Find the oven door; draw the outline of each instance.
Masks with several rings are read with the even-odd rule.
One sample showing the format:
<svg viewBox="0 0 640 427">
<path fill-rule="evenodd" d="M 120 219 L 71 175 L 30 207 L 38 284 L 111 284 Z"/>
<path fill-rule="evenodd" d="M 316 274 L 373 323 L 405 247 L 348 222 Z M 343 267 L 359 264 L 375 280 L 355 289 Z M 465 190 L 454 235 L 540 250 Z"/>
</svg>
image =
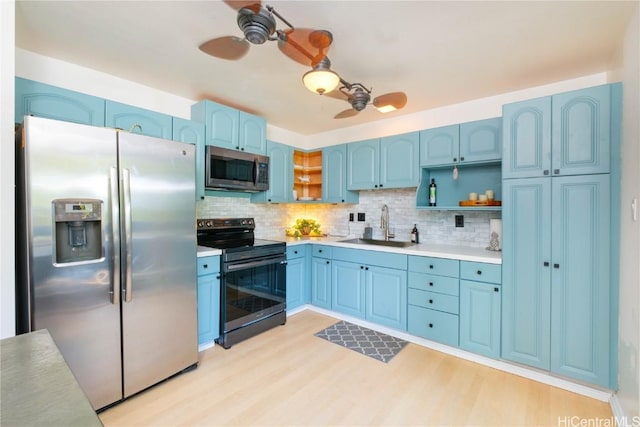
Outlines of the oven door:
<svg viewBox="0 0 640 427">
<path fill-rule="evenodd" d="M 223 333 L 229 332 L 285 310 L 286 298 L 286 256 L 281 254 L 257 258 L 251 258 L 235 262 L 225 262 L 222 266 L 223 273 L 221 286 L 222 294 L 222 317 Z"/>
</svg>

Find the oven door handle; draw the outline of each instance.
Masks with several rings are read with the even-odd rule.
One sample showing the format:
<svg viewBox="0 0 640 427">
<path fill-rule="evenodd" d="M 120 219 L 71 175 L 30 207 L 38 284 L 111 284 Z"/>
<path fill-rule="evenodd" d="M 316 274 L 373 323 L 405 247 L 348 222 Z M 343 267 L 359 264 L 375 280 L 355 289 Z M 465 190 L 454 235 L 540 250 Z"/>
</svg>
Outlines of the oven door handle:
<svg viewBox="0 0 640 427">
<path fill-rule="evenodd" d="M 265 258 L 253 261 L 246 262 L 230 263 L 224 264 L 223 269 L 224 272 L 231 272 L 246 269 L 254 268 L 268 265 L 279 264 L 285 265 L 288 262 L 280 255 L 275 257 Z"/>
</svg>

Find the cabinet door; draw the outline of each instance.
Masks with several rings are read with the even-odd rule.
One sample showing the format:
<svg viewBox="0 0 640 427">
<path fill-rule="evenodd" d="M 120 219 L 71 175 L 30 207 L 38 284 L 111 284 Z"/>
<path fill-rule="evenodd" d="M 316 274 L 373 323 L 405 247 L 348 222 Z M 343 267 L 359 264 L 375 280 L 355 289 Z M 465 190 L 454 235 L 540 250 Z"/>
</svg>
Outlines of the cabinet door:
<svg viewBox="0 0 640 427">
<path fill-rule="evenodd" d="M 100 98 L 37 82 L 17 77 L 15 77 L 15 123 L 22 123 L 24 115 L 29 115 L 95 126 L 105 126 L 105 100 Z"/>
<path fill-rule="evenodd" d="M 500 285 L 461 280 L 460 285 L 460 312 L 459 316 L 460 326 L 460 334 L 459 339 L 460 347 L 466 350 L 494 358 L 500 358 L 500 322 L 501 304 Z"/>
<path fill-rule="evenodd" d="M 171 140 L 173 136 L 172 126 L 173 120 L 171 116 L 140 108 L 129 105 L 106 100 L 105 126 L 121 129 L 133 133 L 137 133 L 158 138 Z"/>
<path fill-rule="evenodd" d="M 342 144 L 334 146 L 323 148 L 322 153 L 322 161 L 323 169 L 322 180 L 323 202 L 332 203 L 358 203 L 358 192 L 347 191 L 347 144 Z"/>
<path fill-rule="evenodd" d="M 438 128 L 420 131 L 420 166 L 428 166 L 457 163 L 459 158 L 459 125 L 452 125 Z"/>
<path fill-rule="evenodd" d="M 173 117 L 172 136 L 172 140 L 190 143 L 196 145 L 196 166 L 195 170 L 196 196 L 196 200 L 204 199 L 204 183 L 205 179 L 204 174 L 205 140 L 205 128 L 204 124 L 195 121 L 187 120 L 181 118 Z"/>
<path fill-rule="evenodd" d="M 419 132 L 412 132 L 404 134 L 385 137 L 380 139 L 380 188 L 397 188 L 416 187 L 419 182 Z"/>
<path fill-rule="evenodd" d="M 553 175 L 570 175 L 604 173 L 608 173 L 610 169 L 610 118 L 611 90 L 609 85 L 600 86 L 556 95 L 552 97 L 553 118 L 552 123 L 552 165 Z"/>
<path fill-rule="evenodd" d="M 551 226 L 551 178 L 536 178 L 524 180 L 503 180 L 503 204 L 502 209 L 503 232 L 502 289 L 503 293 L 502 342 L 502 358 L 542 369 L 548 370 L 550 365 L 550 330 Z"/>
<path fill-rule="evenodd" d="M 372 266 L 365 270 L 366 281 L 366 319 L 372 322 L 401 330 L 406 330 L 407 326 L 407 271 Z"/>
<path fill-rule="evenodd" d="M 269 165 L 269 189 L 264 192 L 255 193 L 251 195 L 252 202 L 284 203 L 291 200 L 292 190 L 293 171 L 292 164 L 292 147 L 271 141 L 267 141 L 267 154 L 270 158 Z"/>
<path fill-rule="evenodd" d="M 500 161 L 502 157 L 502 118 L 496 118 L 465 123 L 460 125 L 460 162 L 496 161 Z"/>
<path fill-rule="evenodd" d="M 218 273 L 199 276 L 197 280 L 197 290 L 198 310 L 197 314 L 198 322 L 198 341 L 199 345 L 211 343 L 219 337 L 220 299 L 220 275 Z"/>
<path fill-rule="evenodd" d="M 364 266 L 359 264 L 334 260 L 332 263 L 332 309 L 336 311 L 351 315 L 357 317 L 364 318 L 365 314 L 365 285 Z"/>
<path fill-rule="evenodd" d="M 347 156 L 348 161 L 347 168 L 347 190 L 364 190 L 378 188 L 380 180 L 379 175 L 379 139 L 373 139 L 350 143 L 347 146 Z"/>
<path fill-rule="evenodd" d="M 298 257 L 300 258 L 288 259 L 286 269 L 287 278 L 286 279 L 286 305 L 287 311 L 307 303 L 305 290 L 307 281 L 305 265 L 306 261 L 306 257 Z"/>
<path fill-rule="evenodd" d="M 261 117 L 253 115 L 240 111 L 239 114 L 239 126 L 238 149 L 249 152 L 264 155 L 267 149 L 266 138 L 266 120 Z"/>
<path fill-rule="evenodd" d="M 312 304 L 322 308 L 331 309 L 331 261 L 324 258 L 312 257 L 311 262 L 311 300 Z"/>
<path fill-rule="evenodd" d="M 551 165 L 551 97 L 545 97 L 510 104 L 503 106 L 503 147 L 502 178 L 508 178 L 538 177 L 550 175 Z"/>
<path fill-rule="evenodd" d="M 210 101 L 205 100 L 191 106 L 191 119 L 205 123 L 206 136 L 205 140 L 207 145 L 212 145 L 230 149 L 237 149 L 239 138 L 238 134 L 239 124 L 239 111 L 230 107 Z"/>
<path fill-rule="evenodd" d="M 552 241 L 553 245 L 551 311 L 551 371 L 606 387 L 610 386 L 609 371 L 609 349 L 611 344 L 609 339 L 610 251 L 609 230 L 610 226 L 609 185 L 609 175 L 589 175 L 573 177 L 552 178 L 553 198 Z"/>
</svg>

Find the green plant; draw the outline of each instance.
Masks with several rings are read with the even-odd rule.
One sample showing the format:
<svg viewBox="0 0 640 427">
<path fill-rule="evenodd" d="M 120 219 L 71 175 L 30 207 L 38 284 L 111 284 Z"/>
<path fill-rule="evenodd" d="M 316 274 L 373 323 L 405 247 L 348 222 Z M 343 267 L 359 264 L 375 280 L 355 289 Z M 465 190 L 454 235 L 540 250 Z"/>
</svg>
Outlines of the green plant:
<svg viewBox="0 0 640 427">
<path fill-rule="evenodd" d="M 317 234 L 321 234 L 320 228 L 320 224 L 313 219 L 309 219 L 299 218 L 293 227 L 294 231 L 294 236 L 298 237 L 301 235 Z"/>
</svg>

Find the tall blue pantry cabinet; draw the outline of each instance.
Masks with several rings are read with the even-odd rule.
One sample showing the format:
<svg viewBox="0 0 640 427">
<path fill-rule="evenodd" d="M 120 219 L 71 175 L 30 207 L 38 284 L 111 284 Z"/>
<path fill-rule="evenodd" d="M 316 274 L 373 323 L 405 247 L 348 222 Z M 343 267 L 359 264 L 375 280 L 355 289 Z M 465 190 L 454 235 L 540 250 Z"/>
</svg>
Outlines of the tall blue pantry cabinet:
<svg viewBox="0 0 640 427">
<path fill-rule="evenodd" d="M 502 358 L 601 386 L 615 389 L 616 382 L 617 278 L 615 266 L 618 240 L 617 217 L 619 202 L 619 143 L 621 87 L 615 83 L 507 105 L 503 109 L 503 235 Z"/>
</svg>

